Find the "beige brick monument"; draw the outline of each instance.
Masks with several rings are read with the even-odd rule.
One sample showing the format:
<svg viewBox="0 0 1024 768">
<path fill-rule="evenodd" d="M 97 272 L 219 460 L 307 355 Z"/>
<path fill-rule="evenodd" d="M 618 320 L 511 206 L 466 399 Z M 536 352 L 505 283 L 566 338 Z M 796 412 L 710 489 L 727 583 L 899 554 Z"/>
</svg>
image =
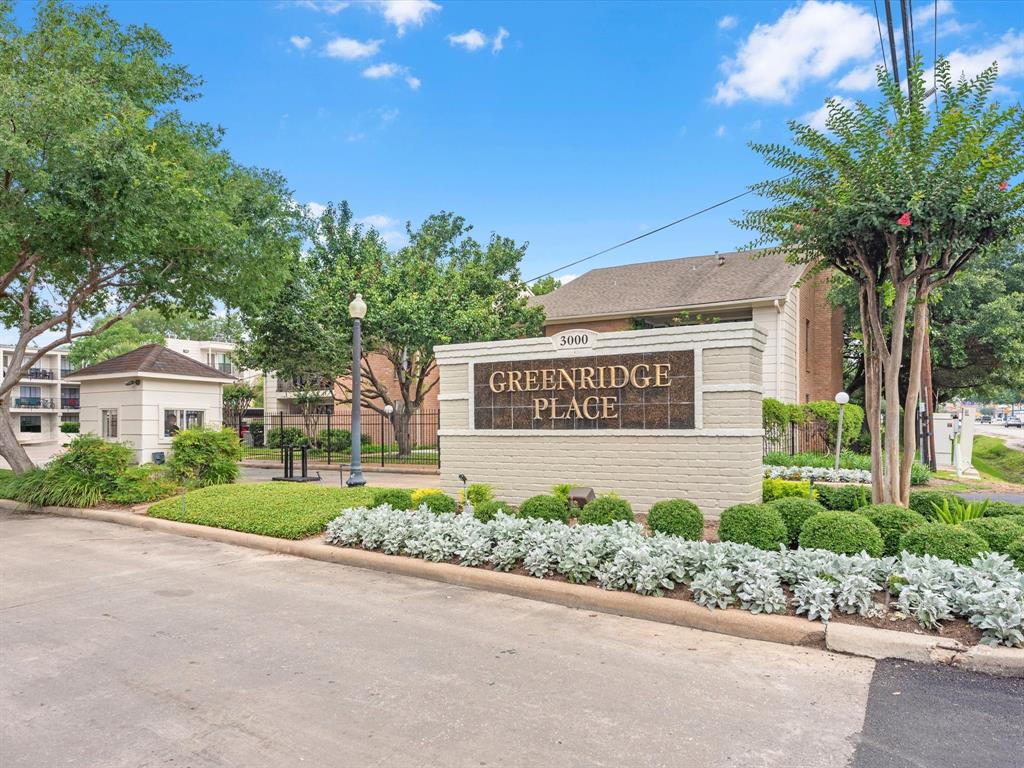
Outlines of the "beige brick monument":
<svg viewBox="0 0 1024 768">
<path fill-rule="evenodd" d="M 509 341 L 439 346 L 435 350 L 440 374 L 441 444 L 441 483 L 446 492 L 455 493 L 462 487 L 458 475 L 493 485 L 497 497 L 515 504 L 564 482 L 593 487 L 597 493 L 616 491 L 631 502 L 635 512 L 645 512 L 652 503 L 663 498 L 688 498 L 713 518 L 731 504 L 760 501 L 762 453 L 762 356 L 766 335 L 752 321 L 603 333 L 588 330 L 566 330 L 553 336 Z"/>
</svg>

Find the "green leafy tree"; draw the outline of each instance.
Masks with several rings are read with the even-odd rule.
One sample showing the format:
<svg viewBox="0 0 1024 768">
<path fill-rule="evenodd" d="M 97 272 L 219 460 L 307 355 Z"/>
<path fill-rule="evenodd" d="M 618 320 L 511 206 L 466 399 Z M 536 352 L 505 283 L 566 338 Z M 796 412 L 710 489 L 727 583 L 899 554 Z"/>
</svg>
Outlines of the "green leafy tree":
<svg viewBox="0 0 1024 768">
<path fill-rule="evenodd" d="M 561 280 L 550 275 L 535 280 L 529 287 L 531 292 L 535 296 L 545 295 L 551 293 L 562 285 Z"/>
<path fill-rule="evenodd" d="M 30 29 L 19 28 L 10 1 L 0 3 L 0 279 L 0 321 L 18 333 L 7 372 L 0 384 L 0 412 L 9 414 L 10 393 L 23 373 L 58 345 L 104 332 L 127 314 L 143 307 L 211 315 L 217 301 L 232 308 L 259 301 L 280 281 L 299 240 L 294 236 L 296 214 L 283 180 L 275 173 L 238 166 L 220 146 L 221 130 L 184 120 L 175 107 L 197 97 L 198 80 L 184 67 L 171 61 L 170 45 L 150 26 L 122 26 L 100 7 L 41 2 Z M 0 452 L 18 473 L 33 466 L 13 433 L 9 418 L 0 418 Z M 105 321 L 83 329 L 90 319 L 103 316 Z"/>
<path fill-rule="evenodd" d="M 754 189 L 774 203 L 770 208 L 745 213 L 739 224 L 760 233 L 756 244 L 785 251 L 792 261 L 838 270 L 857 286 L 865 365 L 865 402 L 872 449 L 873 500 L 908 504 L 911 468 L 915 454 L 914 423 L 931 296 L 974 259 L 1005 249 L 1020 238 L 1024 206 L 1024 184 L 1009 183 L 1024 170 L 1024 114 L 1018 104 L 1005 109 L 990 99 L 996 80 L 995 64 L 975 79 L 952 82 L 948 61 L 937 62 L 938 109 L 932 115 L 919 59 L 908 76 L 909 96 L 879 68 L 878 81 L 883 98 L 875 107 L 862 102 L 850 109 L 835 99 L 828 102 L 827 133 L 793 121 L 793 147 L 774 144 L 753 145 L 770 166 L 787 171 L 783 177 L 756 185 Z M 908 319 L 912 328 L 904 399 L 900 393 Z M 882 405 L 888 417 L 882 443 Z"/>
<path fill-rule="evenodd" d="M 144 332 L 130 322 L 122 320 L 113 324 L 99 334 L 78 338 L 71 344 L 69 352 L 69 362 L 74 369 L 92 365 L 131 351 L 145 344 L 165 344 L 164 334 L 152 332 Z M 98 325 L 102 326 L 107 321 L 101 320 Z"/>
<path fill-rule="evenodd" d="M 364 343 L 361 364 L 361 402 L 364 407 L 389 416 L 402 455 L 412 450 L 410 421 L 437 382 L 434 346 L 442 344 L 503 339 L 540 334 L 543 323 L 543 311 L 527 306 L 519 265 L 526 249 L 507 238 L 493 234 L 485 245 L 476 241 L 464 219 L 448 212 L 432 215 L 416 230 L 409 228 L 409 245 L 391 253 L 376 232 L 356 226 L 347 203 L 340 203 L 309 222 L 309 249 L 279 300 L 246 318 L 251 338 L 244 348 L 243 363 L 253 365 L 262 355 L 293 372 L 305 365 L 330 380 L 350 371 L 352 323 L 348 316 L 348 303 L 360 291 L 369 308 L 363 324 Z M 342 379 L 335 391 L 340 402 L 351 402 L 351 387 Z M 371 356 L 385 360 L 391 375 L 385 378 L 371 364 Z M 312 356 L 304 360 L 294 349 L 282 350 L 292 343 Z"/>
<path fill-rule="evenodd" d="M 245 412 L 250 408 L 257 397 L 259 391 L 253 386 L 244 382 L 224 385 L 222 392 L 224 423 L 233 429 L 237 428 L 240 421 Z"/>
</svg>

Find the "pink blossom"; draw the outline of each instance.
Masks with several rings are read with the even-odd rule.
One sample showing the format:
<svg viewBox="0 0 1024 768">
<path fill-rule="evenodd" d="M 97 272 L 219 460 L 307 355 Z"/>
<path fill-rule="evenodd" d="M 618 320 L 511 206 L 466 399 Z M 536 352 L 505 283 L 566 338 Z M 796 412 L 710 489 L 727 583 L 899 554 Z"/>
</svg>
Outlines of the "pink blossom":
<svg viewBox="0 0 1024 768">
<path fill-rule="evenodd" d="M 1000 191 L 1007 191 L 1008 187 L 1008 182 L 1004 180 L 1000 183 L 998 187 Z"/>
<path fill-rule="evenodd" d="M 907 227 L 911 225 L 911 219 L 909 211 L 906 211 L 897 221 L 898 225 L 903 227 Z"/>
<path fill-rule="evenodd" d="M 794 225 L 794 230 L 799 233 L 802 229 L 802 224 L 798 223 Z"/>
</svg>

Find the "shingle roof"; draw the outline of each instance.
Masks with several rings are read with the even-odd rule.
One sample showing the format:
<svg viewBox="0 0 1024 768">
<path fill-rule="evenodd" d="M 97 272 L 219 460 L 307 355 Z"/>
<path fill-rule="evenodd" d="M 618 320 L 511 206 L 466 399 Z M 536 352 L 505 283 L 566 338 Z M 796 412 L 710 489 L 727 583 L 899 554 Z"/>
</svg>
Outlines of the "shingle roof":
<svg viewBox="0 0 1024 768">
<path fill-rule="evenodd" d="M 783 254 L 760 251 L 744 251 L 647 262 L 592 270 L 548 294 L 534 298 L 529 302 L 543 307 L 549 320 L 568 318 L 640 314 L 749 300 L 782 298 L 803 274 L 806 266 L 787 263 Z"/>
<path fill-rule="evenodd" d="M 226 380 L 232 377 L 212 367 L 158 344 L 147 344 L 126 353 L 70 373 L 64 378 L 82 378 L 98 375 L 150 373 Z"/>
</svg>

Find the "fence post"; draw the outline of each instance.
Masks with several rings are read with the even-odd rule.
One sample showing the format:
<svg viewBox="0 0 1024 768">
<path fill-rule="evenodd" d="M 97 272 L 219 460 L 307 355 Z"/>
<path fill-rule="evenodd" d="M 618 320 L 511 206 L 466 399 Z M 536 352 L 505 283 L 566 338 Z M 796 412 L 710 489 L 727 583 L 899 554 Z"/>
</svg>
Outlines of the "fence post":
<svg viewBox="0 0 1024 768">
<path fill-rule="evenodd" d="M 285 450 L 284 413 L 279 411 L 279 425 L 280 427 L 279 438 L 281 449 L 281 456 L 282 466 L 285 462 Z"/>
<path fill-rule="evenodd" d="M 330 465 L 332 458 L 332 431 L 331 412 L 328 412 L 327 417 L 327 464 Z"/>
</svg>

